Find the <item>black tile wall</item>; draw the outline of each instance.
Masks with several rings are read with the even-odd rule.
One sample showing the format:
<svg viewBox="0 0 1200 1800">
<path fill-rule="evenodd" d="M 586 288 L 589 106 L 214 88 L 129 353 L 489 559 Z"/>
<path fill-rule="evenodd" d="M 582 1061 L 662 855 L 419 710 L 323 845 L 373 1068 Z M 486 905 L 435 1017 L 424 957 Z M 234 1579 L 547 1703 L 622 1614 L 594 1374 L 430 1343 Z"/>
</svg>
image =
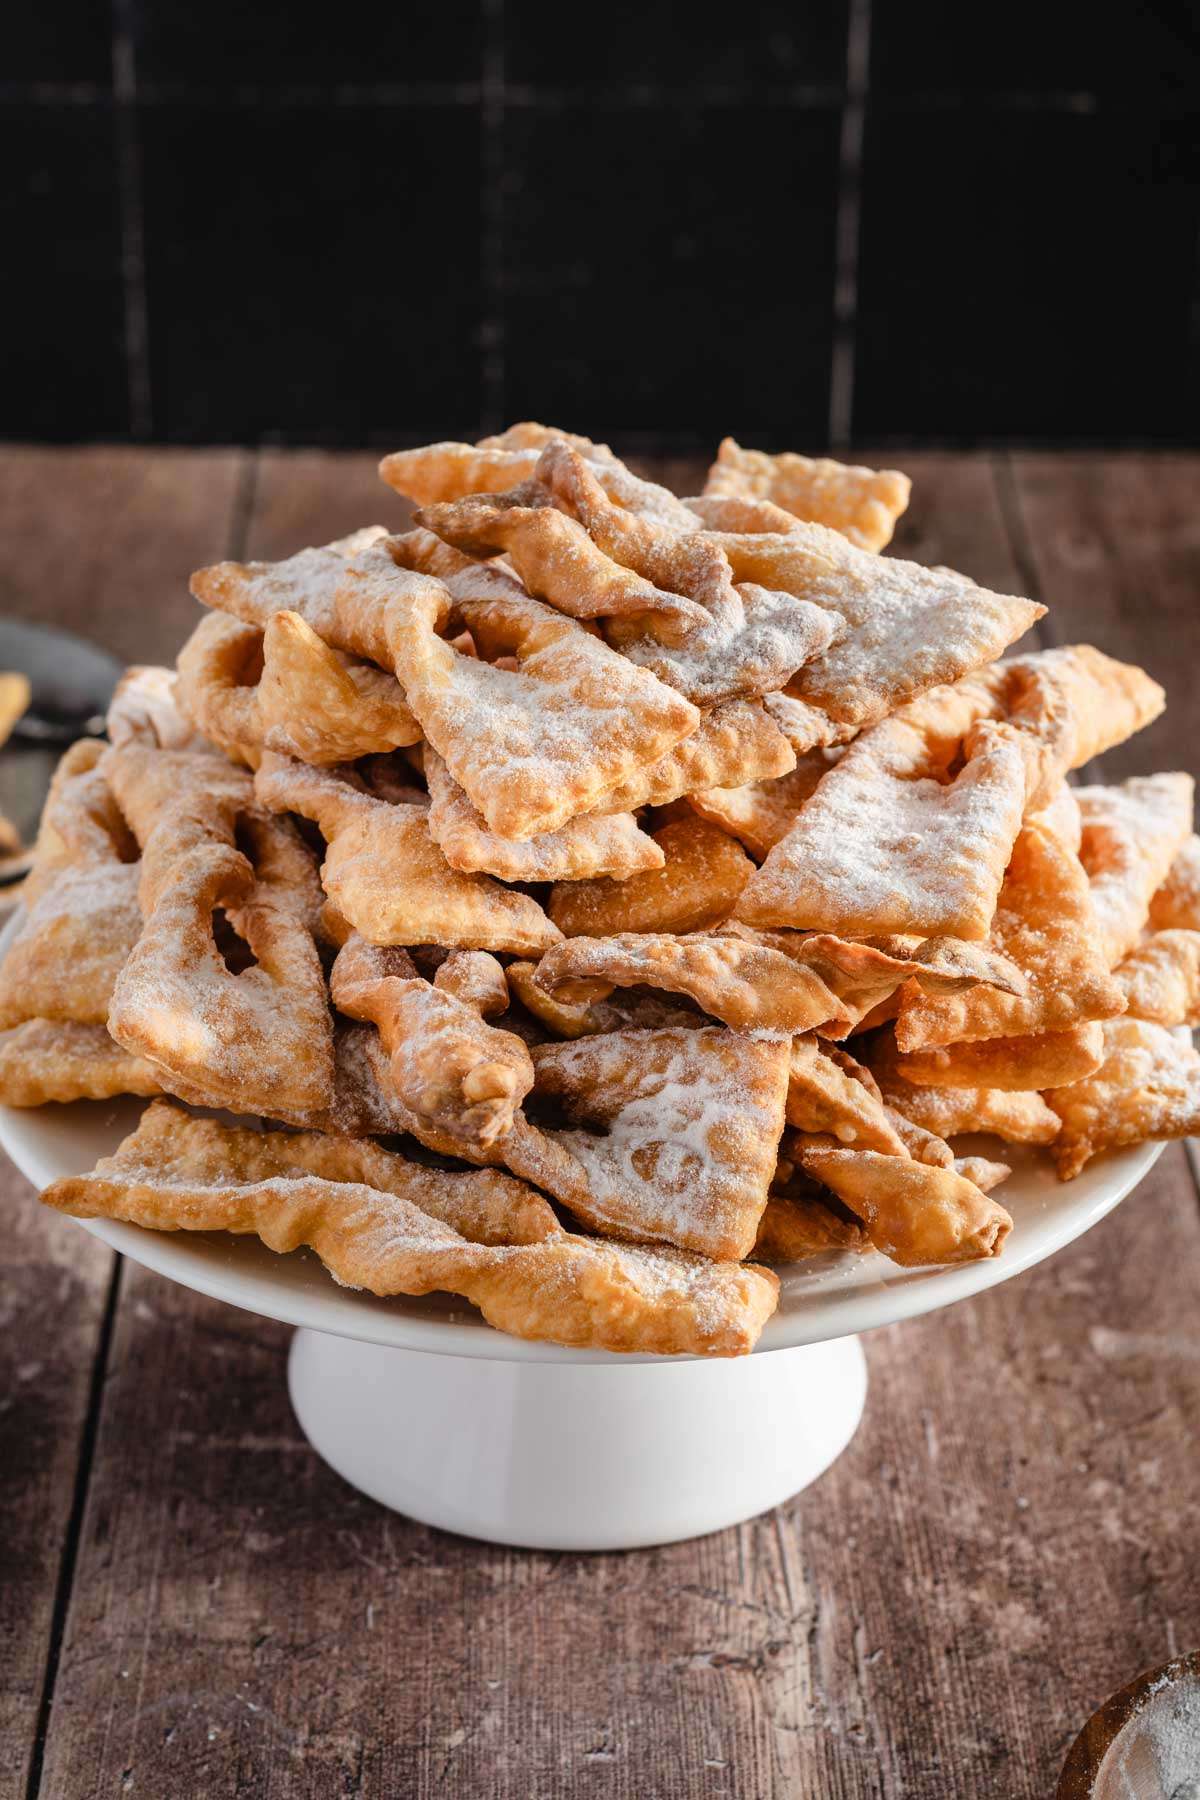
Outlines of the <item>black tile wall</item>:
<svg viewBox="0 0 1200 1800">
<path fill-rule="evenodd" d="M 90 0 L 37 0 L 33 3 L 11 5 L 4 10 L 3 52 L 0 56 L 0 80 L 6 87 L 37 86 L 69 87 L 81 84 L 106 88 L 111 85 L 113 54 L 113 26 L 110 8 Z"/>
<path fill-rule="evenodd" d="M 1194 100 L 1200 68 L 1200 13 L 1192 0 L 1150 4 L 1145 0 L 1099 0 L 1086 6 L 1049 0 L 1007 0 L 1003 6 L 970 5 L 960 0 L 871 0 L 871 82 L 876 93 L 892 97 L 970 94 L 974 97 L 1005 94 L 1033 99 L 1057 94 L 1082 96 L 1125 104 L 1150 97 L 1160 102 Z"/>
<path fill-rule="evenodd" d="M 12 369 L 0 391 L 0 435 L 372 444 L 462 433 L 539 412 L 645 448 L 706 446 L 723 429 L 768 446 L 845 440 L 1190 442 L 1200 437 L 1200 143 L 1193 100 L 1200 80 L 1200 15 L 1193 0 L 1117 0 L 1087 8 L 1021 0 L 990 10 L 941 0 L 748 0 L 732 10 L 655 0 L 600 12 L 537 0 L 448 0 L 407 6 L 350 0 L 320 19 L 280 0 L 170 7 L 155 0 L 42 0 L 7 19 L 0 85 L 4 241 L 16 248 L 0 309 Z"/>
<path fill-rule="evenodd" d="M 112 109 L 101 105 L 0 107 L 0 163 L 6 174 L 0 189 L 0 238 L 9 248 L 3 287 L 3 332 L 6 350 L 3 384 L 3 426 L 8 435 L 47 440 L 123 435 L 129 430 L 120 223 Z"/>
<path fill-rule="evenodd" d="M 479 127 L 475 110 L 341 106 L 327 112 L 284 105 L 221 108 L 174 105 L 146 108 L 140 115 L 152 404 L 155 435 L 172 440 L 255 439 L 360 440 L 391 429 L 424 432 L 469 428 L 479 416 Z"/>
<path fill-rule="evenodd" d="M 883 113 L 868 123 L 859 266 L 855 428 L 862 436 L 1102 438 L 1126 432 L 1180 439 L 1191 429 L 1185 387 L 1196 270 L 1196 195 L 1191 156 L 1162 121 L 1133 114 L 955 110 Z"/>
<path fill-rule="evenodd" d="M 171 5 L 159 0 L 132 0 L 132 31 L 139 81 L 193 92 L 202 88 L 225 96 L 240 88 L 275 92 L 308 87 L 326 93 L 343 86 L 409 88 L 479 81 L 483 18 L 479 0 L 440 0 L 381 7 L 376 0 L 343 0 L 324 16 L 288 0 L 206 0 L 205 5 Z"/>
<path fill-rule="evenodd" d="M 733 89 L 753 83 L 758 90 L 792 86 L 837 88 L 843 80 L 846 58 L 848 0 L 771 0 L 741 8 L 682 6 L 675 0 L 650 0 L 615 15 L 598 9 L 582 9 L 568 21 L 560 0 L 508 0 L 505 9 L 505 76 L 512 84 L 585 90 L 646 88 L 686 95 L 696 87 Z"/>
<path fill-rule="evenodd" d="M 837 184 L 839 114 L 829 110 L 731 106 L 715 110 L 578 106 L 559 111 L 521 109 L 506 120 L 503 231 L 503 338 L 505 402 L 513 416 L 586 419 L 599 432 L 671 433 L 710 441 L 722 428 L 760 439 L 772 431 L 820 440 L 826 430 L 833 288 L 834 218 L 824 198 Z"/>
</svg>

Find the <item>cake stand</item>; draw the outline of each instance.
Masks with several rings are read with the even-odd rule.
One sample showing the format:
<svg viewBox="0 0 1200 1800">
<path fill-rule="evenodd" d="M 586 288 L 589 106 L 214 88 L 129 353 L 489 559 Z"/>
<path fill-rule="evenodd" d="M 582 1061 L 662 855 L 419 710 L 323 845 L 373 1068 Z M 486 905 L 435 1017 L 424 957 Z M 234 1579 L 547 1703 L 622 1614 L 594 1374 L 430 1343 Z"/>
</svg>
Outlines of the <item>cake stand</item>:
<svg viewBox="0 0 1200 1800">
<path fill-rule="evenodd" d="M 832 1463 L 854 1435 L 866 1398 L 866 1367 L 858 1334 L 976 1295 L 1042 1261 L 1095 1224 L 1147 1173 L 1163 1147 L 1152 1143 L 1097 1159 L 1071 1184 L 1059 1184 L 1046 1157 L 1004 1147 L 1014 1172 L 1001 1194 L 1016 1223 L 1000 1258 L 947 1268 L 902 1270 L 881 1256 L 833 1253 L 783 1271 L 781 1302 L 752 1355 L 733 1359 L 652 1358 L 575 1350 L 513 1339 L 488 1327 L 474 1309 L 450 1296 L 381 1299 L 337 1286 L 311 1251 L 278 1257 L 254 1239 L 211 1233 L 160 1233 L 110 1220 L 83 1221 L 85 1228 L 133 1261 L 209 1296 L 295 1326 L 288 1367 L 291 1402 L 310 1443 L 349 1482 L 388 1507 L 444 1529 L 504 1544 L 554 1550 L 607 1550 L 663 1543 L 709 1532 L 755 1516 L 806 1487 Z M 143 1101 L 0 1109 L 0 1144 L 36 1186 L 86 1171 L 135 1127 Z"/>
</svg>

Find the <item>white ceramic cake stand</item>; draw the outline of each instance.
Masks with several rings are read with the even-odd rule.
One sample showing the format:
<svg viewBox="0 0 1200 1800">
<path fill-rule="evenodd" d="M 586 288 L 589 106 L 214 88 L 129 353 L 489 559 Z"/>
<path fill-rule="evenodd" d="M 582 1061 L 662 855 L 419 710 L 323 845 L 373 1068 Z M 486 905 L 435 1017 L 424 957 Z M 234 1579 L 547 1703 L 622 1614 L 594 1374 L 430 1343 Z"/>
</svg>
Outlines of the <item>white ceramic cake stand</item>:
<svg viewBox="0 0 1200 1800">
<path fill-rule="evenodd" d="M 292 1405 L 312 1445 L 348 1481 L 388 1507 L 448 1530 L 506 1544 L 547 1549 L 603 1550 L 663 1543 L 720 1529 L 769 1509 L 814 1481 L 846 1447 L 862 1415 L 866 1388 L 865 1361 L 857 1334 L 979 1293 L 1051 1255 L 1105 1216 L 1149 1170 L 1162 1146 L 1147 1145 L 1095 1160 L 1074 1183 L 1058 1184 L 1047 1158 L 1004 1148 L 1015 1172 L 1001 1192 L 1016 1224 L 1000 1258 L 946 1269 L 901 1270 L 881 1256 L 828 1255 L 785 1272 L 780 1305 L 753 1355 L 730 1360 L 626 1357 L 514 1340 L 489 1328 L 472 1308 L 447 1296 L 383 1300 L 335 1285 L 311 1251 L 279 1258 L 255 1240 L 222 1234 L 160 1233 L 108 1220 L 86 1221 L 85 1228 L 128 1257 L 201 1293 L 295 1326 L 288 1373 Z M 88 1170 L 136 1125 L 142 1101 L 0 1110 L 0 1144 L 35 1185 Z"/>
</svg>

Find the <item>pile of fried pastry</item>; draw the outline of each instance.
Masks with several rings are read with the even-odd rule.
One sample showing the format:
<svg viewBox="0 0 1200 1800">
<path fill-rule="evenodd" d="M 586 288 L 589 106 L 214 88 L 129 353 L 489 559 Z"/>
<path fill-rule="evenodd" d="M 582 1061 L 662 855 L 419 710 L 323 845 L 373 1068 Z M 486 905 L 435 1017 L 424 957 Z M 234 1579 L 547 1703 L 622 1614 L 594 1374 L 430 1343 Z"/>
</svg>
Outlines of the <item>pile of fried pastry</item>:
<svg viewBox="0 0 1200 1800">
<path fill-rule="evenodd" d="M 636 475 L 603 444 L 526 423 L 475 445 L 442 443 L 386 457 L 383 480 L 417 506 L 410 530 L 371 529 L 275 563 L 220 563 L 191 578 L 205 612 L 173 669 L 131 669 L 114 698 L 107 742 L 79 742 L 63 758 L 47 804 L 20 923 L 0 966 L 0 1098 L 12 1105 L 153 1095 L 137 1130 L 90 1174 L 54 1183 L 44 1198 L 65 1212 L 161 1229 L 251 1233 L 279 1253 L 310 1246 L 338 1282 L 384 1295 L 450 1291 L 514 1335 L 611 1350 L 730 1355 L 750 1350 L 778 1301 L 776 1266 L 823 1254 L 877 1251 L 905 1266 L 996 1256 L 1012 1224 L 994 1193 L 1009 1167 L 951 1143 L 970 1132 L 1051 1149 L 1064 1179 L 1102 1150 L 1191 1131 L 1200 1120 L 1200 1059 L 1174 1028 L 1200 1017 L 1200 851 L 1185 774 L 1079 787 L 1066 777 L 1158 716 L 1165 697 L 1149 676 L 1086 645 L 1004 655 L 1046 609 L 882 553 L 910 492 L 905 476 L 723 443 L 702 494 L 686 500 Z"/>
</svg>

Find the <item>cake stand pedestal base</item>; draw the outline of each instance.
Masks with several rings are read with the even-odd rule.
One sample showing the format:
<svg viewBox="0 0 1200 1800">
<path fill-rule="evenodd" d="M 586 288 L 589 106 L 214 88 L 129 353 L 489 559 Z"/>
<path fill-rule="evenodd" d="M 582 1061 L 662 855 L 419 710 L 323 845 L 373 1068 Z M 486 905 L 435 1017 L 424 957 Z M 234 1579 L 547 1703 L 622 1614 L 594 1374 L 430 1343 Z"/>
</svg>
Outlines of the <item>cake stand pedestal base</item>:
<svg viewBox="0 0 1200 1800">
<path fill-rule="evenodd" d="M 390 1508 L 442 1529 L 496 1543 L 546 1550 L 603 1551 L 667 1543 L 715 1531 L 756 1516 L 813 1483 L 845 1448 L 860 1421 L 866 1392 L 865 1358 L 856 1336 L 742 1358 L 663 1362 L 507 1361 L 410 1351 L 299 1329 L 292 1340 L 288 1374 L 292 1403 L 303 1430 L 319 1454 L 351 1484 Z"/>
</svg>

